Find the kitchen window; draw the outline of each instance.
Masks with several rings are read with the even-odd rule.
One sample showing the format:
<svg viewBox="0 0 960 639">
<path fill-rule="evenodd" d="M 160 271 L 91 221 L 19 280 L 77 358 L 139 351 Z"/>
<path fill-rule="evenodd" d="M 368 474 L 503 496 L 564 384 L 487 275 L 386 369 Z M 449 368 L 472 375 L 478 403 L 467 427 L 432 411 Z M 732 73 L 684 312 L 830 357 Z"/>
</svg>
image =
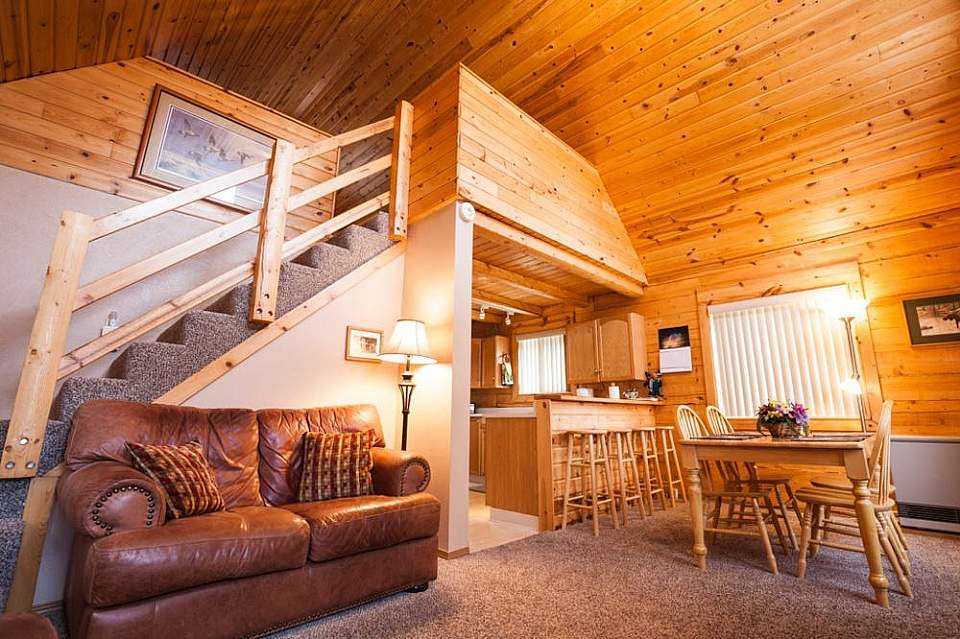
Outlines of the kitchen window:
<svg viewBox="0 0 960 639">
<path fill-rule="evenodd" d="M 841 384 L 852 376 L 846 333 L 843 324 L 828 312 L 829 308 L 849 298 L 846 286 L 839 286 L 709 306 L 708 311 L 712 355 L 718 407 L 731 418 L 754 418 L 759 405 L 770 400 L 795 401 L 803 403 L 815 418 L 857 418 L 857 396 L 841 391 Z"/>
<path fill-rule="evenodd" d="M 566 392 L 565 356 L 563 331 L 553 331 L 517 336 L 517 370 L 518 394 L 525 395 Z"/>
</svg>

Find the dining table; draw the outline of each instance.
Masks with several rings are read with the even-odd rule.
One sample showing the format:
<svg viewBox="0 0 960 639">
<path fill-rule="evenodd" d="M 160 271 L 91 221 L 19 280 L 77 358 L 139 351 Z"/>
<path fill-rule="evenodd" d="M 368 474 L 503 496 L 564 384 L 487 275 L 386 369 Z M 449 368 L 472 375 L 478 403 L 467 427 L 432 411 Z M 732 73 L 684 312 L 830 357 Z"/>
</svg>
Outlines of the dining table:
<svg viewBox="0 0 960 639">
<path fill-rule="evenodd" d="M 848 435 L 826 434 L 794 439 L 775 439 L 768 436 L 753 436 L 744 434 L 739 436 L 709 436 L 679 441 L 681 460 L 686 474 L 689 505 L 693 529 L 693 555 L 699 569 L 706 569 L 707 549 L 705 543 L 701 467 L 702 462 L 733 462 L 835 467 L 843 468 L 851 483 L 855 504 L 855 513 L 863 543 L 869 571 L 868 579 L 875 592 L 875 602 L 884 608 L 889 606 L 888 588 L 889 584 L 883 570 L 882 555 L 870 487 L 871 473 L 869 466 L 870 454 L 877 442 L 876 435 Z"/>
</svg>

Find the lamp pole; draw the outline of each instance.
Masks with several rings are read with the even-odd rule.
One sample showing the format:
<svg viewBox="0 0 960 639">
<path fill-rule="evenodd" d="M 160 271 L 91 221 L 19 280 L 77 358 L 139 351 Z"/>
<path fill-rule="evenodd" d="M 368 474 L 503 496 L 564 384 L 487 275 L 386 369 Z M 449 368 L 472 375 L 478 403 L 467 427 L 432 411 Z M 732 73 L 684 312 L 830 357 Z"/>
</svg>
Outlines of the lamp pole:
<svg viewBox="0 0 960 639">
<path fill-rule="evenodd" d="M 844 323 L 846 330 L 849 354 L 851 364 L 852 376 L 861 391 L 856 396 L 858 413 L 862 432 L 867 433 L 867 427 L 863 395 L 864 391 L 862 383 L 853 330 L 852 323 L 855 318 L 852 316 L 847 316 L 840 318 Z"/>
<path fill-rule="evenodd" d="M 407 446 L 407 441 L 408 419 L 410 410 L 412 395 L 415 385 L 413 381 L 413 375 L 410 368 L 411 362 L 411 358 L 408 354 L 406 357 L 405 368 L 402 374 L 402 378 L 399 384 L 402 402 L 402 427 L 401 450 L 405 451 Z"/>
</svg>

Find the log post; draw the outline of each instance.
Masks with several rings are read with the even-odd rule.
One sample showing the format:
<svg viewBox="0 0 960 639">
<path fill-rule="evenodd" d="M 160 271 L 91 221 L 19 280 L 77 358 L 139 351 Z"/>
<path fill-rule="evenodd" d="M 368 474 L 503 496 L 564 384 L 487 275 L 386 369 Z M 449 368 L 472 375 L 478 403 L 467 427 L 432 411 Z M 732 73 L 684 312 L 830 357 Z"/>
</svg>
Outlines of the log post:
<svg viewBox="0 0 960 639">
<path fill-rule="evenodd" d="M 408 209 L 410 182 L 410 166 L 412 142 L 414 109 L 411 103 L 402 100 L 397 106 L 394 121 L 390 190 L 391 204 L 389 210 L 389 230 L 390 238 L 394 240 L 404 239 L 407 235 Z"/>
<path fill-rule="evenodd" d="M 294 144 L 285 140 L 277 139 L 271 166 L 266 200 L 261 217 L 258 246 L 256 257 L 249 317 L 251 322 L 270 323 L 276 319 L 277 299 L 288 202 L 293 166 Z"/>
<path fill-rule="evenodd" d="M 78 287 L 80 274 L 91 235 L 94 218 L 77 212 L 67 210 L 63 212 L 43 286 L 26 353 L 6 439 L 0 459 L 0 479 L 32 477 L 36 475 L 50 409 L 54 396 L 60 361 L 64 353 L 67 332 Z"/>
</svg>

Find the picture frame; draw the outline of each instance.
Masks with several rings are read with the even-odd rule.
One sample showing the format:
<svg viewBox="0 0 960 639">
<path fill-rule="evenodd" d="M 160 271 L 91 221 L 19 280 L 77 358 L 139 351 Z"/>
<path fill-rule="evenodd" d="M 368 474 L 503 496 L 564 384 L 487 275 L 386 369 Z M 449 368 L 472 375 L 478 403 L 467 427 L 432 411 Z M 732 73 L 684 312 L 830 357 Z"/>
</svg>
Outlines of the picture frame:
<svg viewBox="0 0 960 639">
<path fill-rule="evenodd" d="M 212 108 L 158 84 L 155 88 L 143 133 L 133 174 L 135 179 L 171 189 L 181 189 L 271 158 L 277 138 L 237 120 Z M 264 206 L 268 177 L 264 176 L 222 191 L 208 199 L 221 205 L 247 212 L 257 211 Z"/>
<path fill-rule="evenodd" d="M 960 342 L 960 293 L 923 298 L 906 299 L 902 301 L 910 338 L 911 345 L 924 345 L 956 342 Z"/>
<path fill-rule="evenodd" d="M 370 329 L 353 326 L 347 326 L 346 332 L 345 359 L 349 361 L 355 361 L 375 363 L 380 363 L 378 356 L 381 351 L 383 336 L 383 331 L 375 329 Z"/>
<path fill-rule="evenodd" d="M 689 326 L 685 325 L 658 329 L 659 367 L 660 374 L 693 372 L 692 360 L 692 353 L 689 332 Z"/>
</svg>

